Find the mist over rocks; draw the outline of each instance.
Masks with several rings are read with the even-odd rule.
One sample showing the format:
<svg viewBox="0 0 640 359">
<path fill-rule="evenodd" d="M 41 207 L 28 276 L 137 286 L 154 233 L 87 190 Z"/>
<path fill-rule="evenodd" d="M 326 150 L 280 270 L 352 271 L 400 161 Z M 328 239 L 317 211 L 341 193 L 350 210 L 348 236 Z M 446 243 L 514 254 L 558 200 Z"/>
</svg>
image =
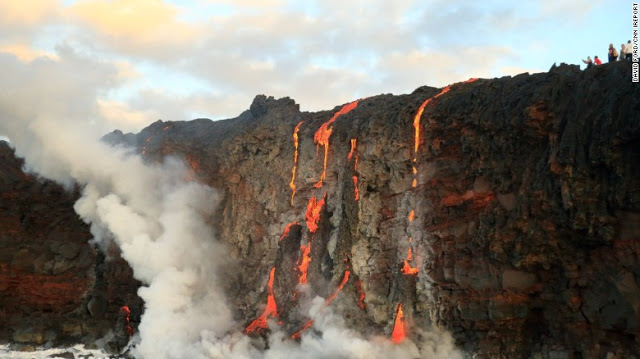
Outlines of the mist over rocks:
<svg viewBox="0 0 640 359">
<path fill-rule="evenodd" d="M 582 71 L 573 66 L 555 66 L 545 73 L 453 84 L 448 91 L 424 86 L 407 95 L 380 95 L 364 99 L 332 122 L 324 170 L 324 147 L 313 142 L 318 129 L 344 107 L 314 113 L 302 112 L 293 100 L 259 96 L 238 118 L 220 121 L 201 119 L 185 122 L 157 121 L 137 134 L 109 133 L 103 140 L 135 149 L 147 164 L 159 164 L 169 155 L 183 160 L 187 167 L 184 177 L 216 189 L 216 207 L 204 217 L 228 257 L 215 273 L 234 324 L 224 328 L 239 334 L 266 309 L 270 269 L 275 268 L 272 289 L 278 316 L 271 319 L 271 336 L 266 329 L 236 340 L 219 333 L 191 339 L 213 358 L 233 355 L 223 343 L 232 342 L 247 353 L 295 353 L 299 356 L 339 343 L 340 333 L 362 345 L 341 355 L 358 358 L 357 353 L 390 353 L 406 344 L 412 357 L 461 355 L 459 351 L 481 358 L 541 357 L 545 358 L 640 357 L 640 155 L 640 89 L 630 81 L 630 68 L 624 63 L 613 63 Z M 76 219 L 78 237 L 62 235 L 52 266 L 61 269 L 71 260 L 74 273 L 99 267 L 96 252 L 86 264 L 77 260 L 90 237 L 87 227 Z M 29 265 L 45 253 L 36 236 L 24 236 L 24 244 L 5 247 L 1 263 L 11 272 Z M 89 320 L 93 312 L 112 312 L 118 304 L 100 304 L 96 290 L 91 288 L 68 296 L 68 308 L 77 310 L 79 320 Z M 9 193 L 41 193 L 24 184 L 30 180 L 13 166 L 2 174 Z M 9 244 L 13 240 L 12 223 L 28 210 L 3 205 L 1 226 Z M 403 311 L 407 338 L 402 344 L 376 344 L 396 331 L 399 304 Z M 71 219 L 74 194 L 60 192 L 64 200 L 49 201 L 43 212 L 65 211 Z M 431 97 L 418 121 L 418 146 L 415 152 L 416 112 Z M 298 346 L 295 340 L 282 340 L 299 332 L 312 319 Z M 127 285 L 118 295 L 132 295 L 136 290 Z M 404 272 L 403 262 L 418 270 L 410 275 Z M 308 244 L 308 267 L 300 265 Z M 16 334 L 9 329 L 2 332 L 8 342 Z M 312 199 L 325 201 L 312 212 Z M 9 302 L 7 290 L 3 290 L 2 308 Z M 39 315 L 40 308 L 28 308 L 28 315 Z M 265 337 L 263 351 L 255 345 Z M 300 285 L 303 270 L 307 281 Z"/>
</svg>

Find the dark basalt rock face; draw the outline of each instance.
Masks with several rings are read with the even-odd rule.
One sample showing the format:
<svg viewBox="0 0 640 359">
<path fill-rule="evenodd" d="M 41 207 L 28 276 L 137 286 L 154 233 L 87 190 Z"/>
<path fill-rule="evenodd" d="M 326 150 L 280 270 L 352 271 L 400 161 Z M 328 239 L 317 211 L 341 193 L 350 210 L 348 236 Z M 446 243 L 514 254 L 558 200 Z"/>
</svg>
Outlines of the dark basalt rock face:
<svg viewBox="0 0 640 359">
<path fill-rule="evenodd" d="M 262 313 L 267 300 L 269 272 L 275 266 L 273 293 L 284 329 L 293 335 L 307 321 L 297 310 L 305 294 L 295 292 L 301 276 L 302 246 L 310 243 L 307 281 L 313 294 L 330 297 L 349 272 L 349 276 L 333 305 L 349 325 L 366 334 L 391 335 L 398 306 L 402 304 L 409 336 L 421 341 L 421 330 L 437 325 L 450 331 L 461 348 L 480 357 L 603 358 L 608 356 L 640 357 L 639 327 L 640 309 L 640 88 L 631 83 L 628 63 L 611 63 L 582 72 L 575 66 L 562 65 L 544 73 L 456 84 L 439 97 L 440 89 L 423 87 L 406 96 L 381 95 L 361 100 L 353 110 L 336 118 L 329 141 L 326 176 L 320 183 L 325 151 L 313 142 L 315 132 L 341 108 L 315 113 L 300 112 L 294 100 L 257 96 L 249 110 L 234 119 L 222 121 L 156 122 L 136 135 L 113 132 L 104 140 L 136 146 L 148 162 L 159 161 L 166 155 L 180 156 L 191 166 L 193 177 L 218 189 L 222 200 L 211 221 L 237 266 L 228 269 L 227 292 L 237 320 L 248 324 Z M 78 308 L 81 301 L 88 301 L 93 281 L 84 279 L 81 293 L 69 292 L 68 308 Z M 27 258 L 18 246 L 2 251 L 1 263 L 35 263 Z M 1 228 L 15 228 L 25 208 L 11 212 L 3 203 Z M 420 106 L 431 97 L 421 117 L 418 152 L 414 153 L 414 118 Z M 290 185 L 294 163 L 294 130 L 299 122 L 294 199 Z M 72 196 L 56 203 L 56 208 L 42 208 L 45 212 L 71 211 Z M 312 198 L 326 201 L 317 211 L 317 223 L 310 218 Z M 86 265 L 76 265 L 91 274 L 97 263 L 94 254 Z M 417 274 L 403 274 L 403 262 L 408 259 Z M 85 227 L 76 240 L 80 247 L 88 237 Z M 11 187 L 28 182 L 29 178 L 19 177 Z M 61 236 L 63 243 L 75 243 L 76 239 Z M 55 248 L 65 259 L 62 246 Z M 357 142 L 352 153 L 351 139 Z"/>
</svg>

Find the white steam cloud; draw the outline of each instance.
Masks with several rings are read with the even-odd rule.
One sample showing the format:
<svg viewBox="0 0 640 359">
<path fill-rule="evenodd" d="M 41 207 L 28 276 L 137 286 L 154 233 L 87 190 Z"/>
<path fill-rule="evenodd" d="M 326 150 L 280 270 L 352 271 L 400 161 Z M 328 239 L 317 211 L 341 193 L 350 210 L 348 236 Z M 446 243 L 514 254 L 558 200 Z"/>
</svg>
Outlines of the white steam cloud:
<svg viewBox="0 0 640 359">
<path fill-rule="evenodd" d="M 406 341 L 397 346 L 385 338 L 366 338 L 346 327 L 343 320 L 324 305 L 324 298 L 315 298 L 307 315 L 314 319 L 314 328 L 303 334 L 300 343 L 286 339 L 286 334 L 274 330 L 267 346 L 259 340 L 243 336 L 241 324 L 234 322 L 222 288 L 219 268 L 224 265 L 224 249 L 217 242 L 209 225 L 216 205 L 216 194 L 211 188 L 188 180 L 188 171 L 180 161 L 168 159 L 162 164 L 154 165 L 145 164 L 140 157 L 122 148 L 112 148 L 97 140 L 105 131 L 100 125 L 86 123 L 96 114 L 98 92 L 105 91 L 118 76 L 112 67 L 64 50 L 57 61 L 44 59 L 25 64 L 0 56 L 0 66 L 5 66 L 7 76 L 0 77 L 0 86 L 6 90 L 0 93 L 0 134 L 10 138 L 18 155 L 25 158 L 27 168 L 68 186 L 76 183 L 83 186 L 82 196 L 73 208 L 89 224 L 97 242 L 114 240 L 133 269 L 135 277 L 147 284 L 138 291 L 145 304 L 145 311 L 141 319 L 135 356 L 146 359 L 279 358 L 462 358 L 454 348 L 451 337 L 443 333 L 424 333 L 422 343 Z"/>
</svg>

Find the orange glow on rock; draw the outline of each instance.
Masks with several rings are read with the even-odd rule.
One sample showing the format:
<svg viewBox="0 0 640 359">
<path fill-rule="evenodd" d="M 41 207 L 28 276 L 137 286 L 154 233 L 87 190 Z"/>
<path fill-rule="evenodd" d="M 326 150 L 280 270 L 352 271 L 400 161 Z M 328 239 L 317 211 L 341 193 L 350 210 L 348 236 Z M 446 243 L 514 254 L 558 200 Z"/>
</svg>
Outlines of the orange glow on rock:
<svg viewBox="0 0 640 359">
<path fill-rule="evenodd" d="M 298 158 L 298 151 L 299 139 L 298 134 L 301 124 L 302 126 L 303 121 L 300 121 L 296 126 L 294 130 L 293 136 L 294 148 L 294 162 L 292 170 L 292 177 L 289 185 L 292 191 L 291 198 L 291 204 L 292 206 L 296 190 L 295 180 L 297 172 Z"/>
<path fill-rule="evenodd" d="M 402 342 L 406 338 L 406 334 L 405 321 L 401 302 L 397 308 L 395 321 L 391 337 L 392 337 L 392 342 L 396 344 Z"/>
<path fill-rule="evenodd" d="M 355 101 L 345 105 L 330 118 L 327 122 L 323 123 L 319 129 L 316 132 L 314 136 L 314 142 L 318 146 L 323 146 L 324 150 L 323 171 L 319 182 L 315 184 L 315 188 L 320 188 L 322 184 L 326 177 L 326 172 L 328 156 L 329 141 L 332 131 L 332 126 L 335 121 L 339 116 L 347 113 L 356 108 L 359 100 Z"/>
<path fill-rule="evenodd" d="M 412 222 L 414 220 L 415 216 L 415 211 L 413 210 L 411 210 L 408 217 L 409 222 Z"/>
<path fill-rule="evenodd" d="M 417 179 L 414 178 L 412 182 L 412 188 L 416 188 L 417 186 Z"/>
<path fill-rule="evenodd" d="M 310 233 L 314 233 L 318 228 L 318 223 L 320 219 L 320 215 L 322 208 L 325 203 L 324 195 L 321 200 L 317 200 L 316 197 L 313 197 L 309 200 L 305 216 L 307 227 Z"/>
<path fill-rule="evenodd" d="M 265 309 L 263 313 L 248 326 L 245 330 L 245 334 L 253 333 L 254 332 L 263 330 L 268 328 L 267 319 L 277 316 L 277 308 L 273 292 L 273 285 L 274 281 L 275 267 L 271 267 L 268 284 L 268 291 L 267 304 Z"/>
<path fill-rule="evenodd" d="M 305 245 L 301 246 L 301 252 L 300 263 L 298 267 L 300 274 L 299 280 L 299 284 L 303 284 L 307 283 L 307 279 L 308 269 L 311 259 L 310 254 L 311 246 L 310 242 Z"/>
</svg>

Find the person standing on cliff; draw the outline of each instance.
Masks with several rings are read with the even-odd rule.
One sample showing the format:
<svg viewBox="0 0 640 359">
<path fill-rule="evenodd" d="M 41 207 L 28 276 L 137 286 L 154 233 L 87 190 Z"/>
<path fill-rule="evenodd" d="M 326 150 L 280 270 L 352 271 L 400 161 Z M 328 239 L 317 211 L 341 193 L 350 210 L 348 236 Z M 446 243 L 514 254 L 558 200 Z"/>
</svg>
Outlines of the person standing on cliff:
<svg viewBox="0 0 640 359">
<path fill-rule="evenodd" d="M 626 48 L 624 43 L 620 45 L 622 46 L 621 47 L 619 55 L 619 60 L 621 61 L 625 60 L 626 52 Z"/>
<path fill-rule="evenodd" d="M 617 51 L 612 44 L 609 45 L 608 54 L 608 62 L 613 62 L 617 61 L 618 56 L 618 52 Z"/>
<path fill-rule="evenodd" d="M 595 65 L 597 65 L 598 66 L 602 64 L 601 60 L 597 57 L 599 56 L 594 56 L 594 61 Z"/>
<path fill-rule="evenodd" d="M 632 57 L 633 47 L 631 43 L 631 40 L 628 40 L 628 42 L 625 47 L 625 58 L 626 60 L 631 62 L 632 61 Z"/>
<path fill-rule="evenodd" d="M 591 68 L 592 64 L 592 59 L 591 61 L 590 55 L 589 57 L 588 55 L 587 60 L 582 59 L 583 63 L 587 64 L 586 70 L 587 69 Z"/>
</svg>

